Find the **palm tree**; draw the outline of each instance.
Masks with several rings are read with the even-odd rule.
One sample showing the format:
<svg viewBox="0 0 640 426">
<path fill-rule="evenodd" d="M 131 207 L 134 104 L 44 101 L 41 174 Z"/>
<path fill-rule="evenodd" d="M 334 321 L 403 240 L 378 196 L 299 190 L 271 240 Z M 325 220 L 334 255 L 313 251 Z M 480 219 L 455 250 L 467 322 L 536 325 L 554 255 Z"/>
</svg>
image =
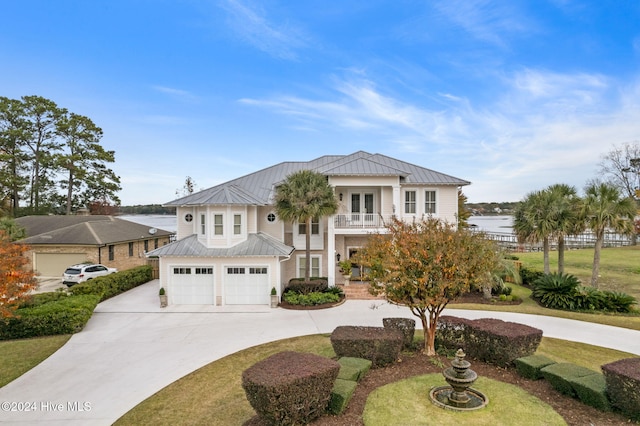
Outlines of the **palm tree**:
<svg viewBox="0 0 640 426">
<path fill-rule="evenodd" d="M 514 212 L 514 230 L 519 241 L 521 242 L 536 243 L 543 240 L 544 270 L 545 274 L 550 273 L 549 260 L 549 239 L 554 234 L 556 227 L 555 218 L 554 205 L 550 191 L 535 191 L 528 194 L 525 198 L 516 208 Z"/>
<path fill-rule="evenodd" d="M 584 229 L 584 223 L 581 219 L 580 214 L 580 200 L 574 187 L 564 184 L 554 184 L 545 189 L 550 193 L 553 210 L 555 215 L 554 224 L 554 235 L 557 239 L 558 243 L 558 274 L 564 273 L 564 265 L 565 237 L 569 235 L 576 235 L 581 233 Z"/>
<path fill-rule="evenodd" d="M 636 213 L 636 205 L 634 200 L 630 197 L 622 198 L 620 191 L 614 186 L 609 183 L 592 183 L 586 189 L 583 209 L 583 213 L 586 220 L 587 227 L 593 231 L 596 237 L 592 273 L 591 286 L 598 288 L 598 281 L 600 258 L 600 254 L 603 244 L 605 231 L 608 229 L 621 233 L 630 233 L 633 228 L 633 220 Z"/>
<path fill-rule="evenodd" d="M 288 176 L 284 182 L 276 188 L 275 203 L 276 214 L 284 221 L 306 223 L 306 236 L 305 281 L 309 281 L 311 268 L 310 242 L 312 223 L 314 219 L 318 220 L 322 217 L 333 214 L 337 211 L 338 203 L 333 189 L 329 184 L 326 177 L 316 172 L 308 170 L 301 170 Z"/>
</svg>

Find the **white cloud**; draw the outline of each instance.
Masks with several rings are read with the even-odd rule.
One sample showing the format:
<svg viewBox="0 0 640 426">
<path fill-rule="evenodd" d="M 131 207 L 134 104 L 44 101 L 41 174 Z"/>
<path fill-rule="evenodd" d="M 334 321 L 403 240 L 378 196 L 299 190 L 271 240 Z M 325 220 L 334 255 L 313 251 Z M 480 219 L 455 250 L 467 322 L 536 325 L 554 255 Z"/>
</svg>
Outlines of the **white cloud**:
<svg viewBox="0 0 640 426">
<path fill-rule="evenodd" d="M 283 114 L 302 123 L 306 129 L 341 128 L 346 132 L 352 131 L 367 132 L 372 140 L 386 141 L 391 150 L 415 154 L 418 164 L 424 158 L 432 168 L 479 183 L 465 190 L 477 201 L 518 200 L 530 191 L 561 182 L 581 188 L 586 181 L 594 177 L 600 157 L 610 149 L 612 144 L 638 139 L 640 133 L 638 85 L 631 87 L 617 87 L 615 82 L 602 75 L 581 73 L 573 74 L 552 73 L 528 68 L 503 80 L 502 86 L 496 86 L 494 99 L 481 106 L 475 105 L 472 100 L 452 94 L 438 94 L 445 101 L 438 110 L 382 93 L 370 80 L 337 81 L 326 100 L 306 99 L 300 96 L 277 96 L 266 100 L 246 99 L 242 102 Z M 483 198 L 475 198 L 477 191 L 485 191 Z"/>
<path fill-rule="evenodd" d="M 228 24 L 235 34 L 245 42 L 268 54 L 281 59 L 292 60 L 297 59 L 297 49 L 305 47 L 307 43 L 301 30 L 289 24 L 283 24 L 279 25 L 269 20 L 266 12 L 257 5 L 251 5 L 241 0 L 222 0 L 221 7 L 228 13 Z"/>
</svg>

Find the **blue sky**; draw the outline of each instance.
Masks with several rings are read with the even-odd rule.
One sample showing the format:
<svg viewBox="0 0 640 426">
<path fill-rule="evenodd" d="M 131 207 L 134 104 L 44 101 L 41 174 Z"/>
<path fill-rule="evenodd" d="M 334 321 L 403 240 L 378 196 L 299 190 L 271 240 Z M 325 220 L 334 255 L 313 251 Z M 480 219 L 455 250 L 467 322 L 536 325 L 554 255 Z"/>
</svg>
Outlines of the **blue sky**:
<svg viewBox="0 0 640 426">
<path fill-rule="evenodd" d="M 471 181 L 464 191 L 471 202 L 520 200 L 529 192 L 556 183 L 568 183 L 581 189 L 588 180 L 596 177 L 601 156 L 617 145 L 640 140 L 640 3 L 634 0 L 479 0 L 387 1 L 365 0 L 328 1 L 224 0 L 24 0 L 3 2 L 0 36 L 0 95 L 17 99 L 24 95 L 41 95 L 76 113 L 88 116 L 104 130 L 103 146 L 116 151 L 115 172 L 122 178 L 122 205 L 162 203 L 173 199 L 188 175 L 203 189 L 286 160 L 305 161 L 327 154 L 348 154 L 359 150 L 381 153 Z"/>
</svg>

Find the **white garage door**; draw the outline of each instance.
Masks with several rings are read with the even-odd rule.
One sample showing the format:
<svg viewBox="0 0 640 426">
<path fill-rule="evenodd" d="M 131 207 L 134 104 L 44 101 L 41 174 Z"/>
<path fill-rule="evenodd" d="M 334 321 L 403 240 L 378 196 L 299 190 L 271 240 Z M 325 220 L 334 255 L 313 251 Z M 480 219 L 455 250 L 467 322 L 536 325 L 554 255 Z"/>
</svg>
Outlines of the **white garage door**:
<svg viewBox="0 0 640 426">
<path fill-rule="evenodd" d="M 34 268 L 42 277 L 61 277 L 66 268 L 71 265 L 82 263 L 87 261 L 87 255 L 84 253 L 35 253 L 35 261 Z"/>
<path fill-rule="evenodd" d="M 171 281 L 169 289 L 169 296 L 172 304 L 215 304 L 213 267 L 202 266 L 178 266 L 171 269 Z"/>
<path fill-rule="evenodd" d="M 225 303 L 232 305 L 269 304 L 269 287 L 268 268 L 264 267 L 249 266 L 245 267 L 226 267 L 224 276 L 225 282 Z"/>
</svg>

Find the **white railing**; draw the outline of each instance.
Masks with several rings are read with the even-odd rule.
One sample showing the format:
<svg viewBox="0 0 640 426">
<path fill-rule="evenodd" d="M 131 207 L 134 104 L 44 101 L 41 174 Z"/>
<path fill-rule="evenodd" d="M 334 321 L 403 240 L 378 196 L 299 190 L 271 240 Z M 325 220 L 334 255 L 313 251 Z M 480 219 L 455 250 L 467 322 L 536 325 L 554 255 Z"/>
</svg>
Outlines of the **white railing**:
<svg viewBox="0 0 640 426">
<path fill-rule="evenodd" d="M 337 229 L 350 229 L 373 228 L 383 228 L 391 219 L 393 215 L 382 215 L 378 213 L 351 213 L 347 214 L 339 214 L 334 216 L 334 227 Z"/>
</svg>

